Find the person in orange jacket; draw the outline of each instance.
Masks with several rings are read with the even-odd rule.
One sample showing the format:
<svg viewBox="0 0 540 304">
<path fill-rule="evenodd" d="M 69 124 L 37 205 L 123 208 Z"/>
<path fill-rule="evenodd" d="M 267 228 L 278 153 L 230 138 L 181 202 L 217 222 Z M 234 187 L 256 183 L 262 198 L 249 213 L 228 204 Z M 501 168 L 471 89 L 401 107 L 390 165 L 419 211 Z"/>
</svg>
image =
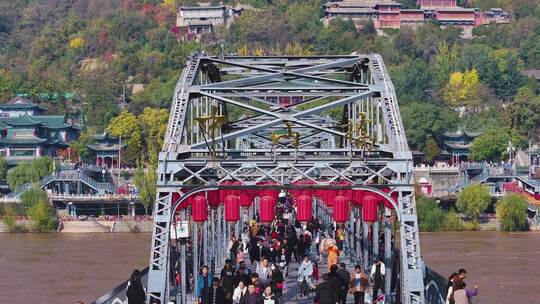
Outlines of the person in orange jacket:
<svg viewBox="0 0 540 304">
<path fill-rule="evenodd" d="M 339 249 L 336 245 L 335 242 L 332 242 L 328 248 L 328 270 L 330 273 L 330 267 L 333 265 L 337 265 L 339 262 Z"/>
</svg>

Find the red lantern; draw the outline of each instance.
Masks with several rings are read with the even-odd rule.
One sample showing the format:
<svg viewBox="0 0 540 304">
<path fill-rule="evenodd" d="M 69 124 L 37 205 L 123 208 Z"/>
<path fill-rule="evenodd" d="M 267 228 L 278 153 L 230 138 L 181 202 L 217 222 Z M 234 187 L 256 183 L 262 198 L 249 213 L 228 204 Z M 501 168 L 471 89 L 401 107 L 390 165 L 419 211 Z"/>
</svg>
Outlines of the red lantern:
<svg viewBox="0 0 540 304">
<path fill-rule="evenodd" d="M 348 189 L 344 189 L 336 190 L 338 196 L 343 196 L 345 197 L 347 202 L 352 201 L 353 197 L 353 191 L 351 188 L 350 190 L 351 184 L 349 181 L 343 180 L 342 181 L 334 182 L 329 183 L 332 185 L 338 186 L 349 187 Z"/>
<path fill-rule="evenodd" d="M 275 209 L 276 201 L 273 197 L 269 196 L 263 196 L 260 201 L 260 221 L 264 223 L 270 223 L 274 220 L 275 214 Z"/>
<path fill-rule="evenodd" d="M 259 192 L 259 196 L 261 197 L 268 196 L 272 198 L 274 199 L 272 200 L 277 200 L 278 196 L 280 191 L 278 190 L 268 189 L 264 189 L 266 190 L 260 190 Z M 261 182 L 257 183 L 258 186 L 271 185 L 277 185 L 277 182 L 270 181 L 268 182 Z"/>
<path fill-rule="evenodd" d="M 347 221 L 349 217 L 349 205 L 347 199 L 343 196 L 339 195 L 333 198 L 333 217 L 335 222 L 339 223 L 343 223 Z"/>
<path fill-rule="evenodd" d="M 207 209 L 208 207 L 206 198 L 202 195 L 197 195 L 192 201 L 192 217 L 194 222 L 201 223 L 206 221 L 208 217 Z"/>
<path fill-rule="evenodd" d="M 300 222 L 306 222 L 311 221 L 313 217 L 312 212 L 312 198 L 306 195 L 302 195 L 297 198 L 297 220 Z"/>
<path fill-rule="evenodd" d="M 239 220 L 240 216 L 240 205 L 238 196 L 234 195 L 229 195 L 225 198 L 224 202 L 225 214 L 225 220 L 228 222 L 235 222 Z"/>
<path fill-rule="evenodd" d="M 254 195 L 242 191 L 239 195 L 239 200 L 240 206 L 245 207 L 250 207 L 254 198 Z"/>
<path fill-rule="evenodd" d="M 331 207 L 333 204 L 333 200 L 336 195 L 336 194 L 335 190 L 323 189 L 325 190 L 317 190 L 317 196 L 319 196 L 325 203 L 328 207 Z"/>
<path fill-rule="evenodd" d="M 288 192 L 295 198 L 297 198 L 303 195 L 311 196 L 315 193 L 313 192 L 315 191 L 307 189 L 297 190 L 293 189 Z M 301 180 L 293 182 L 293 185 L 298 186 L 308 186 L 316 184 L 315 181 L 307 179 L 308 180 Z"/>
<path fill-rule="evenodd" d="M 362 204 L 364 194 L 365 196 L 365 191 L 363 190 L 353 190 L 353 194 L 352 198 L 351 203 L 356 206 L 361 206 Z"/>
<path fill-rule="evenodd" d="M 378 205 L 380 201 L 380 196 L 376 196 L 372 194 L 368 194 L 363 197 L 363 204 L 362 212 L 363 220 L 366 222 L 374 222 L 377 220 L 378 214 Z"/>
<path fill-rule="evenodd" d="M 219 206 L 221 202 L 220 203 L 219 191 L 215 190 L 210 190 L 212 191 L 207 191 L 208 204 L 213 208 L 215 208 Z"/>
</svg>

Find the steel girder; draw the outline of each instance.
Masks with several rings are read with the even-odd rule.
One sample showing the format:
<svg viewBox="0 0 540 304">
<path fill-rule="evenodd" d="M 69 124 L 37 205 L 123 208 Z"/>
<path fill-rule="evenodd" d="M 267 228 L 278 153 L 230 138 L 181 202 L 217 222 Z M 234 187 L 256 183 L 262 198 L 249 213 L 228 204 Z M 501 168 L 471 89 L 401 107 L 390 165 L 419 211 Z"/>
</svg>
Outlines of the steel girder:
<svg viewBox="0 0 540 304">
<path fill-rule="evenodd" d="M 163 148 L 159 156 L 158 177 L 158 190 L 155 206 L 148 289 L 149 299 L 168 300 L 169 224 L 173 217 L 171 196 L 181 188 L 192 189 L 189 193 L 221 188 L 220 183 L 227 180 L 236 180 L 246 187 L 258 187 L 257 183 L 272 181 L 275 187 L 290 188 L 295 181 L 312 180 L 315 187 L 329 187 L 333 181 L 347 181 L 355 187 L 368 187 L 380 192 L 381 187 L 399 194 L 397 213 L 400 220 L 401 268 L 400 279 L 402 303 L 424 303 L 424 293 L 422 269 L 412 174 L 412 155 L 408 147 L 393 86 L 380 55 L 375 54 L 365 55 L 297 57 L 289 56 L 259 57 L 222 57 L 194 56 L 188 60 L 176 87 Z M 211 123 L 201 124 L 196 118 L 217 115 L 226 116 L 228 123 L 213 129 L 214 138 L 211 138 Z M 287 124 L 300 135 L 298 146 L 289 140 L 272 141 L 274 134 L 287 134 Z M 220 75 L 210 73 L 217 70 Z"/>
</svg>

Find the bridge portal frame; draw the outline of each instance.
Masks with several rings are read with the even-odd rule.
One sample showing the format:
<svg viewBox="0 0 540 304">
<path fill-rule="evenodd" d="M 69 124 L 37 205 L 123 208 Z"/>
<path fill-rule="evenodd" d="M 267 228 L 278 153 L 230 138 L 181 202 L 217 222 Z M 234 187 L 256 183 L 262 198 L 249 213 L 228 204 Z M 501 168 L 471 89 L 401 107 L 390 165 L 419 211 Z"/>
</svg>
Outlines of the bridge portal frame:
<svg viewBox="0 0 540 304">
<path fill-rule="evenodd" d="M 169 269 L 170 223 L 176 211 L 171 195 L 181 189 L 194 189 L 190 193 L 220 188 L 223 181 L 234 180 L 249 188 L 262 189 L 258 182 L 273 182 L 277 188 L 290 189 L 296 181 L 307 180 L 314 182 L 313 187 L 334 188 L 333 181 L 347 181 L 355 188 L 365 188 L 391 200 L 389 194 L 398 193 L 398 204 L 395 209 L 399 219 L 401 244 L 400 281 L 402 303 L 424 303 L 423 266 L 420 249 L 412 173 L 412 156 L 407 144 L 393 87 L 381 57 L 375 54 L 365 55 L 297 57 L 291 56 L 257 57 L 218 57 L 196 56 L 189 59 L 176 88 L 163 149 L 159 156 L 157 193 L 155 204 L 148 287 L 149 300 L 158 300 L 162 303 L 169 298 Z M 209 143 L 208 123 L 204 128 L 196 122 L 197 116 L 209 116 L 216 106 L 220 114 L 228 118 L 228 127 L 217 129 L 218 149 L 213 150 Z M 274 143 L 269 139 L 272 133 L 284 130 L 287 122 L 302 135 L 299 146 L 289 142 Z M 359 124 L 365 117 L 369 118 L 366 128 L 368 147 L 357 145 L 362 139 L 359 131 L 344 130 L 344 123 Z M 250 113 L 247 117 L 233 118 L 227 111 L 227 106 L 239 108 Z M 327 110 L 341 109 L 344 119 L 340 122 L 324 115 Z M 282 96 L 295 97 L 300 100 L 284 106 L 279 105 Z M 233 76 L 233 79 L 223 81 L 212 72 L 217 67 L 219 76 Z M 382 187 L 390 190 L 388 194 L 381 192 Z"/>
</svg>

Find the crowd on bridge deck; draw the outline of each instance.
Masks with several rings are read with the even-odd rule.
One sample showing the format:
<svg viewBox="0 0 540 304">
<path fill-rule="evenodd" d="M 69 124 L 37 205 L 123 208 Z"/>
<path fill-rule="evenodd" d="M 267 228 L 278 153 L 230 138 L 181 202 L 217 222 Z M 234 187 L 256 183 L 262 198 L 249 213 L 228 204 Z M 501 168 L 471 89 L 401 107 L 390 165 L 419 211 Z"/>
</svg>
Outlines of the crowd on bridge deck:
<svg viewBox="0 0 540 304">
<path fill-rule="evenodd" d="M 384 302 L 384 286 L 385 266 L 380 260 L 375 260 L 368 276 L 358 264 L 349 272 L 342 260 L 346 234 L 344 225 L 334 226 L 334 223 L 324 223 L 318 218 L 302 224 L 295 220 L 295 210 L 293 200 L 288 196 L 283 196 L 277 201 L 275 221 L 268 225 L 261 225 L 257 214 L 242 227 L 240 235 L 231 235 L 228 244 L 228 258 L 219 276 L 212 277 L 207 265 L 202 266 L 196 277 L 197 282 L 195 293 L 198 304 L 278 304 L 283 294 L 286 279 L 289 275 L 291 263 L 298 263 L 296 280 L 301 293 L 315 293 L 314 302 L 321 304 L 346 304 L 348 294 L 352 294 L 356 304 L 364 303 L 364 298 L 373 303 Z M 176 278 L 174 284 L 179 285 L 181 279 L 178 270 L 178 259 L 171 260 L 171 277 Z M 368 289 L 372 290 L 372 298 L 366 296 Z M 186 280 L 187 289 L 191 289 L 189 280 Z M 319 269 L 325 263 L 327 268 Z M 187 252 L 191 251 L 189 243 Z M 193 268 L 188 265 L 188 271 Z"/>
</svg>

